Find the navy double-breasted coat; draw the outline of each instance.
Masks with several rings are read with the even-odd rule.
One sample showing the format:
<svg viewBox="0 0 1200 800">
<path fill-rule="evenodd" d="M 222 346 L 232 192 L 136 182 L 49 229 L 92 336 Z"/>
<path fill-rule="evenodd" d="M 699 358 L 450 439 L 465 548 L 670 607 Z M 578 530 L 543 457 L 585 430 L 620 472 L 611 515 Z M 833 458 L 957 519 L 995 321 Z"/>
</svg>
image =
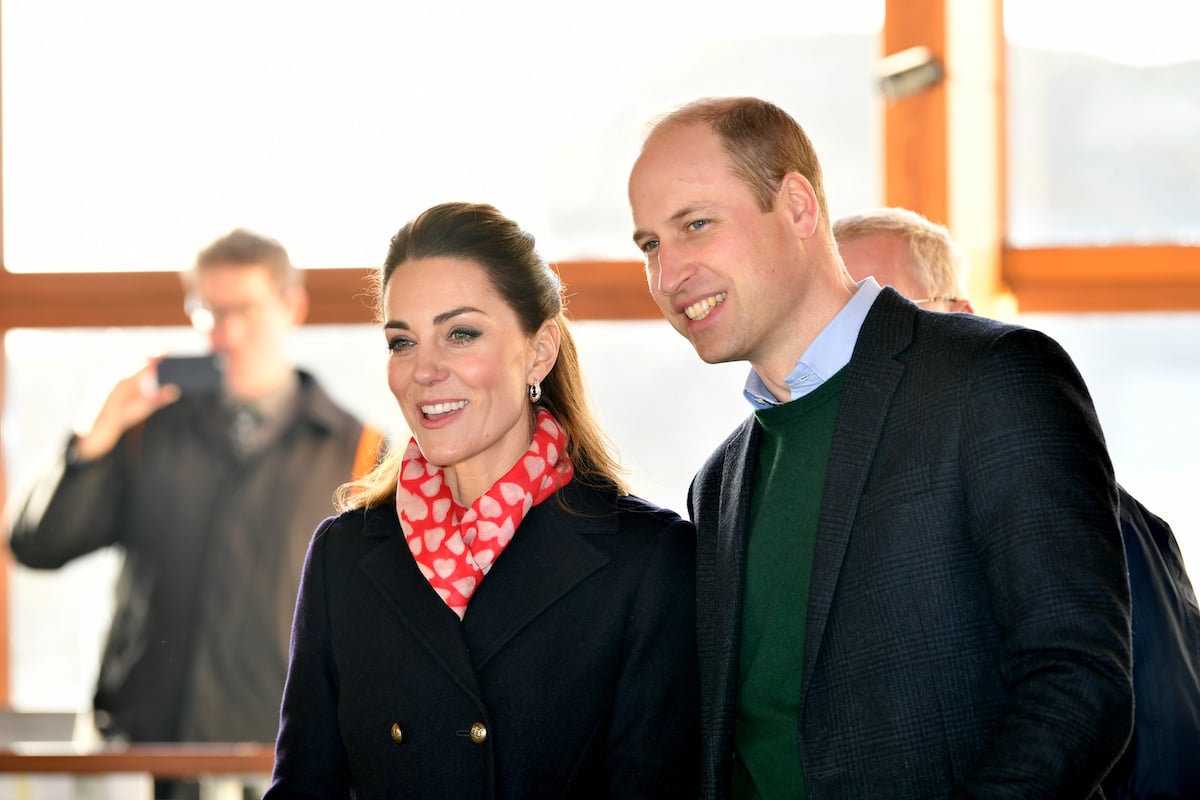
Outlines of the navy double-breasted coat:
<svg viewBox="0 0 1200 800">
<path fill-rule="evenodd" d="M 394 505 L 344 513 L 318 527 L 307 558 L 296 608 L 290 669 L 283 700 L 273 784 L 266 798 L 348 797 L 369 798 L 695 798 L 698 770 L 698 698 L 694 619 L 694 532 L 689 522 L 639 500 L 585 487 L 577 480 L 531 510 L 478 589 L 462 622 L 435 594 L 417 568 L 399 526 Z"/>
</svg>

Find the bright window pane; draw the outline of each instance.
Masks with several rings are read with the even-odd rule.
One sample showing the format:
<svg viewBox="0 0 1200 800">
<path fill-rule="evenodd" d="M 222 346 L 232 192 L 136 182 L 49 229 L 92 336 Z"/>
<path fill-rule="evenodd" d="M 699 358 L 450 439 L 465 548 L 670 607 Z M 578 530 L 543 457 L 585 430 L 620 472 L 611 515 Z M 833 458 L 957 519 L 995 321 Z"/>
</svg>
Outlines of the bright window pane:
<svg viewBox="0 0 1200 800">
<path fill-rule="evenodd" d="M 1163 0 L 1145 0 L 1121 10 L 1078 0 L 1005 0 L 1005 30 L 1008 41 L 1009 238 L 1017 247 L 1200 242 L 1200 75 L 1200 4 Z"/>
<path fill-rule="evenodd" d="M 549 259 L 634 258 L 624 184 L 647 120 L 675 105 L 705 94 L 757 94 L 776 100 L 805 123 L 825 160 L 834 214 L 881 202 L 880 129 L 874 74 L 883 0 L 805 4 L 772 0 L 643 3 L 618 0 L 600 6 L 537 0 L 516 5 L 473 0 L 448 3 L 314 2 L 282 0 L 223 0 L 185 5 L 144 0 L 5 0 L 3 5 L 4 239 L 6 265 L 12 270 L 171 269 L 182 267 L 202 244 L 238 225 L 280 238 L 301 266 L 371 266 L 381 260 L 392 232 L 426 206 L 448 200 L 490 201 L 535 233 Z"/>
</svg>

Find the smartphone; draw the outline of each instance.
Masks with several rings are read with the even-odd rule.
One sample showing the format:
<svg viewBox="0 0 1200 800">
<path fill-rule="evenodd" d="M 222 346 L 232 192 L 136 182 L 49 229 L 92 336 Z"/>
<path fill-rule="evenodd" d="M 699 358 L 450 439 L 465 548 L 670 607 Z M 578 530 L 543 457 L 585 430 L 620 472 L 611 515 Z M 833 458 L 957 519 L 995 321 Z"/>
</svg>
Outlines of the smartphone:
<svg viewBox="0 0 1200 800">
<path fill-rule="evenodd" d="M 157 378 L 160 386 L 170 384 L 176 385 L 184 392 L 216 391 L 222 384 L 222 371 L 219 359 L 211 354 L 202 356 L 169 356 L 162 359 L 157 366 Z"/>
</svg>

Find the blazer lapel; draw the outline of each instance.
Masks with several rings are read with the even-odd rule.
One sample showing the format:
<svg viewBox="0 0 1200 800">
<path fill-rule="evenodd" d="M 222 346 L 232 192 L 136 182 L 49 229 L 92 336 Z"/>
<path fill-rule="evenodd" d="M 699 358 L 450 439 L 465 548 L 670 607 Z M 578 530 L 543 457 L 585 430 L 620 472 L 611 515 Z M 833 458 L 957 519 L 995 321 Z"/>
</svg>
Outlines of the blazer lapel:
<svg viewBox="0 0 1200 800">
<path fill-rule="evenodd" d="M 560 506 L 559 499 L 565 496 L 574 510 L 595 497 L 587 497 L 588 490 L 569 484 L 558 493 L 532 509 L 519 526 L 516 534 L 479 586 L 467 610 L 463 624 L 465 638 L 470 644 L 470 655 L 476 670 L 482 669 L 488 661 L 529 624 L 585 579 L 608 563 L 608 556 L 587 542 L 587 534 L 616 532 L 617 520 L 613 513 L 589 508 L 581 515 L 569 513 Z"/>
<path fill-rule="evenodd" d="M 885 288 L 864 321 L 845 378 L 828 462 L 813 559 L 806 628 L 802 691 L 806 696 L 827 623 L 834 593 L 865 482 L 882 433 L 890 403 L 905 368 L 895 356 L 911 342 L 916 311 L 897 299 L 893 290 Z"/>
<path fill-rule="evenodd" d="M 401 532 L 393 504 L 389 513 L 372 514 L 363 533 L 368 539 L 379 539 L 379 544 L 360 560 L 360 567 L 419 642 L 434 656 L 452 678 L 472 697 L 480 699 L 478 684 L 468 653 L 459 619 L 431 589 L 428 582 L 420 572 Z"/>
<path fill-rule="evenodd" d="M 698 531 L 696 596 L 697 612 L 697 634 L 702 691 L 702 724 L 705 728 L 703 759 L 705 774 L 712 774 L 718 786 L 725 781 L 729 766 L 726 756 L 732 749 L 739 655 L 749 502 L 753 483 L 751 475 L 762 431 L 752 414 L 727 441 L 720 456 L 719 469 L 706 467 L 699 472 L 693 482 L 689 496 L 689 508 Z"/>
<path fill-rule="evenodd" d="M 722 468 L 720 501 L 715 522 L 716 539 L 714 548 L 704 548 L 703 564 L 698 551 L 698 589 L 715 600 L 715 608 L 728 609 L 728 614 L 714 615 L 710 643 L 721 656 L 715 663 L 719 671 L 714 677 L 718 686 L 722 686 L 727 697 L 732 699 L 736 690 L 737 667 L 740 655 L 740 639 L 750 498 L 753 487 L 753 475 L 747 472 L 756 464 L 761 431 L 752 414 L 730 444 Z"/>
</svg>

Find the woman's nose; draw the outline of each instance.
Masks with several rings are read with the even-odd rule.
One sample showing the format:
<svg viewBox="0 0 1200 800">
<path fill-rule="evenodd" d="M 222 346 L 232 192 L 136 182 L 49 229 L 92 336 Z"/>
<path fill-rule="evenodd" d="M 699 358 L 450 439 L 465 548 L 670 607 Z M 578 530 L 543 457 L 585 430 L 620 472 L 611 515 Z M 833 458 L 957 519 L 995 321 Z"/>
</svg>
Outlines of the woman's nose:
<svg viewBox="0 0 1200 800">
<path fill-rule="evenodd" d="M 445 377 L 445 369 L 436 347 L 418 351 L 414 364 L 414 380 L 423 385 L 433 385 Z"/>
</svg>

